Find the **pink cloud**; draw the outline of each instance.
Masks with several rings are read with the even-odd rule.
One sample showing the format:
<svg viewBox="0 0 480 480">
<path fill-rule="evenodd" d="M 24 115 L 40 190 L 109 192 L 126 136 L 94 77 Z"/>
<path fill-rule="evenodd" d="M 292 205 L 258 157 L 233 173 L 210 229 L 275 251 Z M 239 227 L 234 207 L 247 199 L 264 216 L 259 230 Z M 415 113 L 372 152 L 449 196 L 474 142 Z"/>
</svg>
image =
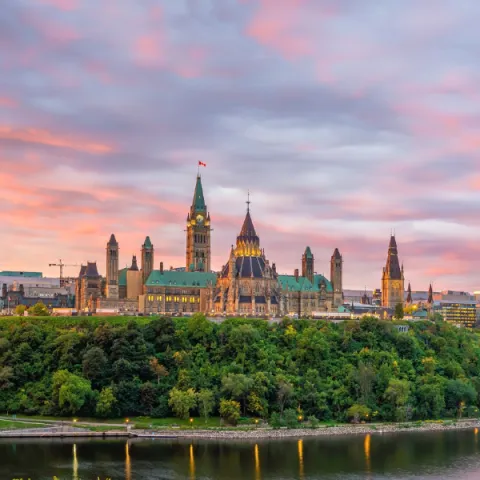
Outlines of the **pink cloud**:
<svg viewBox="0 0 480 480">
<path fill-rule="evenodd" d="M 17 102 L 13 99 L 8 97 L 0 97 L 0 107 L 14 108 L 18 106 Z"/>
<path fill-rule="evenodd" d="M 61 10 L 69 11 L 77 9 L 79 5 L 77 0 L 37 0 L 42 4 L 55 7 Z"/>
<path fill-rule="evenodd" d="M 102 154 L 112 152 L 114 148 L 105 144 L 91 142 L 85 139 L 75 138 L 71 136 L 63 136 L 44 130 L 33 128 L 29 128 L 17 129 L 12 127 L 0 125 L 0 140 L 15 141 L 28 144 L 38 144 L 60 148 L 66 148 L 92 154 Z"/>
</svg>

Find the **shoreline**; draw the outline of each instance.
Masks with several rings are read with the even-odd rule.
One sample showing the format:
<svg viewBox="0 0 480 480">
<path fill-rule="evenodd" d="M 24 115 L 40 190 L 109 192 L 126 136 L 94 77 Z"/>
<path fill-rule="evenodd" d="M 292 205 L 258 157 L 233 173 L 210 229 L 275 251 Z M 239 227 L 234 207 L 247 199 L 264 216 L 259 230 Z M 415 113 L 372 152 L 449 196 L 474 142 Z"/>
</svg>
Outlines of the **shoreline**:
<svg viewBox="0 0 480 480">
<path fill-rule="evenodd" d="M 326 427 L 290 429 L 259 428 L 247 430 L 226 429 L 222 430 L 168 430 L 132 429 L 128 431 L 112 431 L 98 432 L 82 429 L 71 428 L 65 429 L 20 429 L 5 431 L 0 431 L 0 439 L 15 438 L 110 438 L 167 439 L 206 439 L 213 440 L 270 439 L 339 436 L 350 435 L 385 434 L 407 432 L 432 432 L 473 429 L 480 429 L 480 419 L 474 419 L 447 423 L 431 422 L 419 424 L 411 422 L 407 423 L 346 425 Z"/>
</svg>

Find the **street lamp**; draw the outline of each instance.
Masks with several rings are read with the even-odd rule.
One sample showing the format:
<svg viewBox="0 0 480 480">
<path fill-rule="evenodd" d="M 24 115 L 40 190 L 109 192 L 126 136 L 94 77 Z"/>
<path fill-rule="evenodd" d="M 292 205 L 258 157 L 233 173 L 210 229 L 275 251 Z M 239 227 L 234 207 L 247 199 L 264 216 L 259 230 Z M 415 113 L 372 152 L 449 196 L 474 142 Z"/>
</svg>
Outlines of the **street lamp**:
<svg viewBox="0 0 480 480">
<path fill-rule="evenodd" d="M 192 429 L 193 427 L 193 423 L 194 419 L 192 418 L 189 419 L 189 420 L 191 427 Z"/>
<path fill-rule="evenodd" d="M 303 416 L 299 415 L 298 417 L 298 421 L 301 422 L 303 420 Z"/>
</svg>

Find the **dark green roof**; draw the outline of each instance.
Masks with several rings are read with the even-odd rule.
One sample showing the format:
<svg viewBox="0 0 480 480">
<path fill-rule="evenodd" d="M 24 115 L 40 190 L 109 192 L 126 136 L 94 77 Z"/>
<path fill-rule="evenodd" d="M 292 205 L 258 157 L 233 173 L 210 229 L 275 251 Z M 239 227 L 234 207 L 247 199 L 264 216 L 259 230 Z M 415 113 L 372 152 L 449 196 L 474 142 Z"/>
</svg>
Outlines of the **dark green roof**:
<svg viewBox="0 0 480 480">
<path fill-rule="evenodd" d="M 147 279 L 146 286 L 175 286 L 198 287 L 206 287 L 208 282 L 211 282 L 215 286 L 217 277 L 216 273 L 196 272 L 165 271 L 162 273 L 158 270 L 154 270 Z"/>
<path fill-rule="evenodd" d="M 319 292 L 320 288 L 319 286 L 321 282 L 325 282 L 325 288 L 327 292 L 334 292 L 331 283 L 322 275 L 314 275 L 314 283 L 313 285 L 307 277 L 303 277 L 299 276 L 298 279 L 293 275 L 279 275 L 278 278 L 282 288 L 284 290 L 288 287 L 289 291 L 294 291 L 298 292 L 301 291 L 305 292 L 308 291 Z"/>
<path fill-rule="evenodd" d="M 311 250 L 309 246 L 307 246 L 305 252 L 305 257 L 308 258 L 313 258 L 313 256 Z"/>
<path fill-rule="evenodd" d="M 195 211 L 205 211 L 206 207 L 204 198 L 203 189 L 201 181 L 201 178 L 198 174 L 197 178 L 194 195 L 192 205 L 195 209 Z"/>
<path fill-rule="evenodd" d="M 43 276 L 41 272 L 33 272 L 13 271 L 0 271 L 0 276 L 16 277 L 37 278 L 42 278 Z"/>
<path fill-rule="evenodd" d="M 148 248 L 152 248 L 153 246 L 152 244 L 149 236 L 147 236 L 144 243 L 143 247 Z"/>
<path fill-rule="evenodd" d="M 119 277 L 118 282 L 119 286 L 127 286 L 127 271 L 130 269 L 126 268 L 124 268 L 119 271 Z"/>
</svg>

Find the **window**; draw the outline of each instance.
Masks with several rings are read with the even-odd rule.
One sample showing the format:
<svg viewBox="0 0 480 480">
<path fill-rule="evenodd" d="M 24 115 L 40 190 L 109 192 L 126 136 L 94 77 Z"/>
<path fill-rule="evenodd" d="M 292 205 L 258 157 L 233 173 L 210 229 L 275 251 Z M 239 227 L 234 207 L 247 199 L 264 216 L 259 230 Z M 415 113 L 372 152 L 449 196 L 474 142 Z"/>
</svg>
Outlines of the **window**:
<svg viewBox="0 0 480 480">
<path fill-rule="evenodd" d="M 190 297 L 190 303 L 195 303 L 195 297 Z"/>
<path fill-rule="evenodd" d="M 187 297 L 183 296 L 182 299 L 182 303 L 187 303 Z"/>
<path fill-rule="evenodd" d="M 157 301 L 160 302 L 162 301 L 162 296 L 160 295 L 157 296 Z"/>
<path fill-rule="evenodd" d="M 154 296 L 152 295 L 148 295 L 148 300 L 149 302 L 153 302 L 154 300 Z"/>
<path fill-rule="evenodd" d="M 167 302 L 171 302 L 172 300 L 172 296 L 168 295 L 167 297 L 166 295 L 166 300 Z"/>
<path fill-rule="evenodd" d="M 178 303 L 179 301 L 180 300 L 178 296 L 174 296 L 174 302 Z"/>
<path fill-rule="evenodd" d="M 197 298 L 197 303 L 200 303 L 200 297 Z"/>
</svg>

